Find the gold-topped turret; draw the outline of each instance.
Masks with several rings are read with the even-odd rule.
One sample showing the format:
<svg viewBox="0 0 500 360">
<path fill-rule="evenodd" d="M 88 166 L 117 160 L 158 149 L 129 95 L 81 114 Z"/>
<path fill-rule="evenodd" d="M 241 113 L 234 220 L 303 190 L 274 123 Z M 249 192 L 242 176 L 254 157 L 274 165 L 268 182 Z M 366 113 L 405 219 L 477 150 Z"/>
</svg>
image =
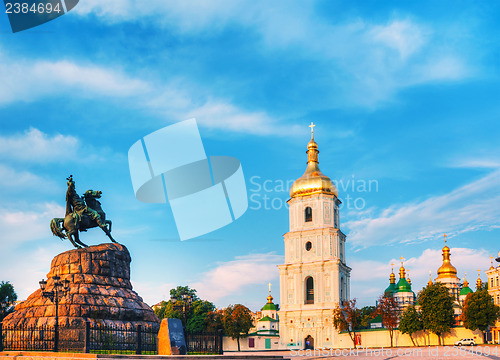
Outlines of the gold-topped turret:
<svg viewBox="0 0 500 360">
<path fill-rule="evenodd" d="M 429 281 L 427 285 L 429 285 L 427 286 L 433 285 L 432 278 L 431 279 L 432 273 L 431 269 L 430 271 L 429 269 Z"/>
<path fill-rule="evenodd" d="M 273 302 L 273 297 L 271 295 L 271 283 L 268 284 L 269 288 L 269 294 L 267 298 L 268 304 L 272 304 Z"/>
<path fill-rule="evenodd" d="M 393 269 L 393 267 L 394 263 L 391 263 L 391 269 L 390 280 L 390 284 L 395 284 L 395 275 Z"/>
<path fill-rule="evenodd" d="M 463 286 L 464 288 L 469 286 L 468 282 L 466 278 L 466 272 L 464 275 L 464 279 Z"/>
<path fill-rule="evenodd" d="M 409 284 L 412 285 L 411 278 L 410 280 L 409 270 L 406 270 L 407 274 L 407 278 L 406 279 Z"/>
<path fill-rule="evenodd" d="M 492 256 L 490 256 L 491 262 L 491 264 L 489 270 L 493 270 L 494 269 L 493 262 L 494 257 Z"/>
<path fill-rule="evenodd" d="M 307 166 L 303 175 L 295 181 L 290 189 L 290 197 L 304 196 L 318 193 L 331 194 L 338 197 L 338 190 L 327 175 L 322 174 L 318 166 L 318 153 L 319 155 L 318 144 L 314 141 L 313 128 L 317 125 L 311 124 L 311 139 L 307 146 Z"/>
<path fill-rule="evenodd" d="M 457 278 L 457 269 L 451 264 L 450 259 L 450 249 L 447 245 L 447 234 L 444 234 L 445 240 L 445 245 L 442 250 L 443 263 L 439 269 L 437 270 L 438 275 L 437 279 L 448 278 Z"/>
<path fill-rule="evenodd" d="M 403 257 L 399 258 L 401 259 L 401 266 L 399 271 L 400 279 L 405 279 L 406 275 L 405 274 L 405 269 L 403 265 L 404 258 Z"/>
<path fill-rule="evenodd" d="M 478 271 L 478 278 L 476 282 L 476 286 L 478 289 L 482 287 L 482 281 L 480 277 L 480 269 L 476 270 Z"/>
</svg>

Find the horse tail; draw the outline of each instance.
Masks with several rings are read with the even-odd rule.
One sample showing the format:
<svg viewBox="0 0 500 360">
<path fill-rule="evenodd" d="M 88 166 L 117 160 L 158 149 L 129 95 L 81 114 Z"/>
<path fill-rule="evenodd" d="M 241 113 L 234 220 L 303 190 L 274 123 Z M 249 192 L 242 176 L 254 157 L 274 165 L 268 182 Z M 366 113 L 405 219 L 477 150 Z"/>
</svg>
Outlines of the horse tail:
<svg viewBox="0 0 500 360">
<path fill-rule="evenodd" d="M 53 218 L 50 223 L 50 228 L 54 236 L 57 236 L 63 239 L 66 237 L 62 230 L 61 226 L 60 225 L 64 220 L 65 219 L 57 218 Z"/>
</svg>

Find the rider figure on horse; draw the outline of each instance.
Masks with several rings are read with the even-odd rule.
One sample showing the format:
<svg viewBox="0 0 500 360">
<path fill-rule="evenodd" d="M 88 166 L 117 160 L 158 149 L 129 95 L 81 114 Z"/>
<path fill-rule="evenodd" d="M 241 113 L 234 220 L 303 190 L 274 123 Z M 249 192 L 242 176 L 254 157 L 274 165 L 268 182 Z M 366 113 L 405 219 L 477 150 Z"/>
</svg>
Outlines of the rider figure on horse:
<svg viewBox="0 0 500 360">
<path fill-rule="evenodd" d="M 76 192 L 75 187 L 75 183 L 71 174 L 67 180 L 68 190 L 66 196 L 66 215 L 76 212 L 78 215 L 82 216 L 86 215 L 96 222 L 98 226 L 104 229 L 107 229 L 106 224 L 103 223 L 101 217 L 98 212 L 91 208 L 87 206 L 83 198 L 80 197 Z"/>
</svg>

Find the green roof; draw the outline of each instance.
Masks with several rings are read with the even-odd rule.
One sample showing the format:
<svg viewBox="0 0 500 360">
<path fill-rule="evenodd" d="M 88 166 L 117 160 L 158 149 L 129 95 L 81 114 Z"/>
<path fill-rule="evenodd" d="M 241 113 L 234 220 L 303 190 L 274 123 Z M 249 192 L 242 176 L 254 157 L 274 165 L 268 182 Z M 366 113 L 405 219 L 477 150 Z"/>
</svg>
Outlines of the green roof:
<svg viewBox="0 0 500 360">
<path fill-rule="evenodd" d="M 278 322 L 278 320 L 268 317 L 270 316 L 266 316 L 259 320 L 260 321 L 265 321 Z"/>
<path fill-rule="evenodd" d="M 397 291 L 397 287 L 395 283 L 391 283 L 388 287 L 388 288 L 383 292 L 389 296 L 392 296 L 393 293 Z"/>
<path fill-rule="evenodd" d="M 397 292 L 412 292 L 411 287 L 411 286 L 406 279 L 402 278 L 399 279 L 397 286 Z"/>
<path fill-rule="evenodd" d="M 262 309 L 260 310 L 272 310 L 276 311 L 277 310 L 275 304 L 273 303 L 266 303 Z"/>
<path fill-rule="evenodd" d="M 467 285 L 466 287 L 462 287 L 462 289 L 460 291 L 459 295 L 466 295 L 473 292 Z"/>
</svg>

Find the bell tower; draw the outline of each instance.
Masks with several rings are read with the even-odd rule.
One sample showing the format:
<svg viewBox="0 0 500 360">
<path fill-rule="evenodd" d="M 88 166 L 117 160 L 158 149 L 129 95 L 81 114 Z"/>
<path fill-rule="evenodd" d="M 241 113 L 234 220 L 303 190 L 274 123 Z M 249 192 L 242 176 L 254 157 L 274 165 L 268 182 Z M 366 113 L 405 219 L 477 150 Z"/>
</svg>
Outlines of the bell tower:
<svg viewBox="0 0 500 360">
<path fill-rule="evenodd" d="M 340 229 L 338 190 L 329 178 L 320 171 L 318 164 L 318 145 L 314 139 L 313 129 L 315 125 L 311 123 L 311 139 L 307 146 L 307 166 L 303 175 L 294 182 L 290 190 L 289 209 L 289 231 L 284 235 L 285 251 L 285 264 L 279 265 L 280 279 L 280 299 L 281 305 L 279 313 L 280 325 L 280 339 L 282 348 L 304 349 L 305 347 L 326 348 L 333 346 L 338 335 L 332 324 L 333 311 L 343 301 L 349 299 L 350 279 L 350 268 L 346 265 L 345 246 L 346 237 Z"/>
</svg>

